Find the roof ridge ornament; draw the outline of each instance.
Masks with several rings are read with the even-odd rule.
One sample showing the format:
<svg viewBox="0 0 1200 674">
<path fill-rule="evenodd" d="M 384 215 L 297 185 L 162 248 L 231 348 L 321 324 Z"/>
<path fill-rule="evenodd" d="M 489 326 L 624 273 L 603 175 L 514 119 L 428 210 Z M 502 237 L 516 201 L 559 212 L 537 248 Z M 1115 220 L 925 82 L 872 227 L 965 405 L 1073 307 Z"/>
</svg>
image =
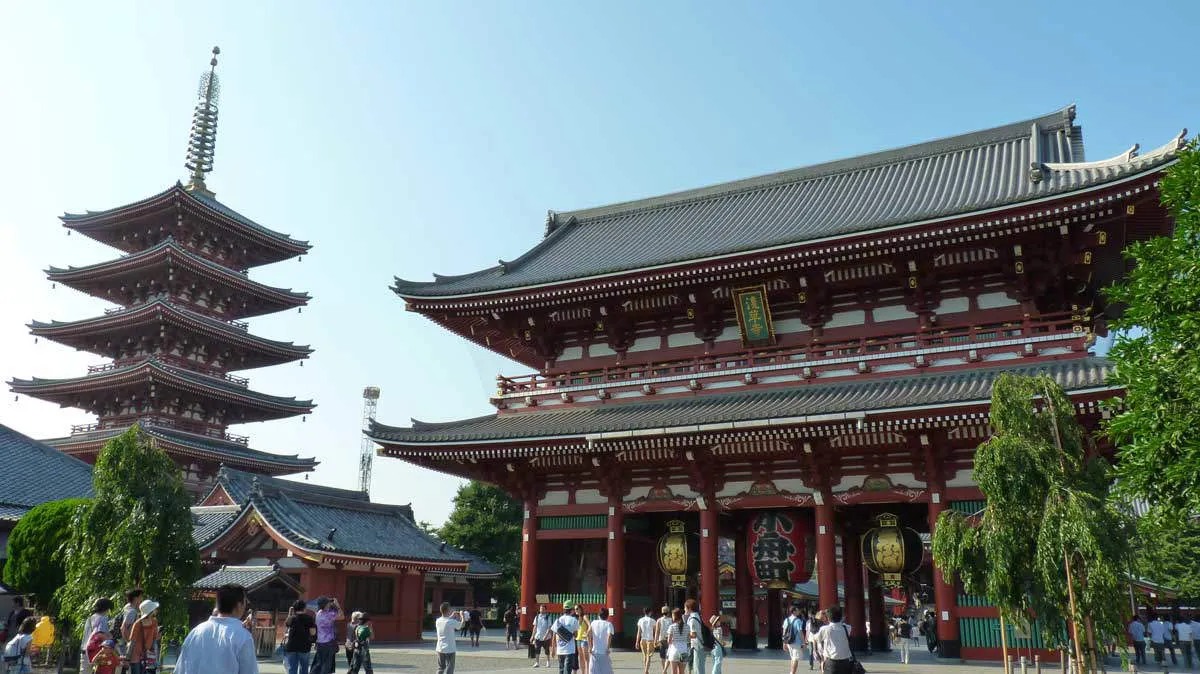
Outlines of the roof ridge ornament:
<svg viewBox="0 0 1200 674">
<path fill-rule="evenodd" d="M 206 174 L 212 171 L 215 151 L 215 138 L 217 129 L 220 86 L 215 69 L 218 63 L 217 57 L 220 53 L 220 46 L 213 46 L 210 70 L 201 76 L 198 89 L 198 98 L 193 115 L 185 167 L 191 172 L 185 190 L 210 197 L 216 196 L 207 187 L 204 180 Z"/>
</svg>

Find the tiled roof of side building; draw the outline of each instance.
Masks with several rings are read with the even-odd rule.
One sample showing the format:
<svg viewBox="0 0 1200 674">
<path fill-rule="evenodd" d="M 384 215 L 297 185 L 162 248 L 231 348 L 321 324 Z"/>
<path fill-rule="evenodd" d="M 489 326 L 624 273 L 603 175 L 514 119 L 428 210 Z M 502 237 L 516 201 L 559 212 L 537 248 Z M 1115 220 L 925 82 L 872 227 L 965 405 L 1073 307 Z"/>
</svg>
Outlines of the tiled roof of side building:
<svg viewBox="0 0 1200 674">
<path fill-rule="evenodd" d="M 550 213 L 545 239 L 514 261 L 462 276 L 436 276 L 432 283 L 397 279 L 392 290 L 404 297 L 451 297 L 516 289 L 802 243 L 987 210 L 1081 190 L 1159 167 L 1172 159 L 1184 136 L 1140 157 L 1132 150 L 1105 161 L 1085 163 L 1081 128 L 1074 124 L 1074 105 L 1045 116 L 985 130 L 895 149 L 657 197 L 572 212 Z"/>
<path fill-rule="evenodd" d="M 192 587 L 201 590 L 216 590 L 225 585 L 230 584 L 239 585 L 249 591 L 253 591 L 273 581 L 281 582 L 299 592 L 299 585 L 289 577 L 277 566 L 225 566 L 195 582 Z"/>
<path fill-rule="evenodd" d="M 0 424 L 0 465 L 4 465 L 3 478 L 0 482 L 0 519 L 18 519 L 27 511 L 40 504 L 61 499 L 92 496 L 92 467 L 80 460 L 66 455 L 47 445 Z"/>
<path fill-rule="evenodd" d="M 373 558 L 422 561 L 432 563 L 468 564 L 466 574 L 494 575 L 497 571 L 485 562 L 436 540 L 417 527 L 411 507 L 371 503 L 366 493 L 332 488 L 309 483 L 261 477 L 223 467 L 218 476 L 218 483 L 236 502 L 253 506 L 275 531 L 302 549 L 323 553 Z"/>
<path fill-rule="evenodd" d="M 607 405 L 493 415 L 443 423 L 414 422 L 412 427 L 393 427 L 373 422 L 367 434 L 378 443 L 400 445 L 445 444 L 547 438 L 580 438 L 594 434 L 779 419 L 793 419 L 804 416 L 868 412 L 894 408 L 989 400 L 993 382 L 1003 373 L 1032 375 L 1046 372 L 1068 391 L 1103 386 L 1111 365 L 1105 358 L 1088 357 L 1044 363 L 1025 363 L 992 368 L 936 372 L 908 373 L 855 381 L 821 381 L 788 387 Z"/>
</svg>

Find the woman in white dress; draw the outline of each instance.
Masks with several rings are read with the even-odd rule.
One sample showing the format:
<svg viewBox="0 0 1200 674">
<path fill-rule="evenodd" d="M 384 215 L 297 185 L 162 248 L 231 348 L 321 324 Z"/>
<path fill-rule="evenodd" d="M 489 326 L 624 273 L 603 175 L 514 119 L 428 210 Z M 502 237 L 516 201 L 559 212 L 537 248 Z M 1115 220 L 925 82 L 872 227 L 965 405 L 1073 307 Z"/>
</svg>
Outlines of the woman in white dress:
<svg viewBox="0 0 1200 674">
<path fill-rule="evenodd" d="M 690 660 L 689 641 L 690 631 L 684 624 L 681 609 L 677 608 L 672 611 L 671 622 L 668 632 L 668 644 L 667 659 L 671 664 L 672 674 L 685 674 L 688 660 Z"/>
</svg>

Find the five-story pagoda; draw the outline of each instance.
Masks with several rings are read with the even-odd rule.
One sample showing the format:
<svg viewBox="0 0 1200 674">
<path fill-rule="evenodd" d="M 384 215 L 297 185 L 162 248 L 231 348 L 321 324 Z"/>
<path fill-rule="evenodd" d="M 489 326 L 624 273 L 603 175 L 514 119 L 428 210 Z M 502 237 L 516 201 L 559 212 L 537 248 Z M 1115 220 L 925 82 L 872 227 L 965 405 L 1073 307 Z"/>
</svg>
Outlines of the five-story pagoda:
<svg viewBox="0 0 1200 674">
<path fill-rule="evenodd" d="M 187 152 L 188 181 L 142 201 L 109 210 L 62 216 L 63 226 L 127 253 L 116 259 L 82 267 L 49 268 L 49 280 L 118 304 L 96 317 L 73 321 L 32 322 L 32 334 L 112 360 L 92 367 L 85 376 L 63 379 L 12 379 L 12 391 L 97 414 L 97 422 L 73 427 L 70 436 L 45 441 L 65 452 L 92 462 L 105 442 L 137 423 L 180 465 L 188 488 L 200 494 L 207 488 L 222 464 L 253 473 L 281 475 L 313 470 L 314 460 L 250 450 L 247 438 L 227 433 L 229 425 L 291 417 L 312 411 L 312 401 L 264 394 L 250 389 L 248 380 L 229 373 L 306 359 L 312 351 L 309 347 L 267 339 L 250 333 L 244 319 L 301 307 L 310 300 L 307 294 L 265 285 L 249 278 L 247 269 L 303 255 L 311 245 L 261 226 L 217 201 L 203 180 L 213 165 L 219 86 L 215 70 L 219 49 L 214 47 L 210 70 L 202 76 Z"/>
</svg>

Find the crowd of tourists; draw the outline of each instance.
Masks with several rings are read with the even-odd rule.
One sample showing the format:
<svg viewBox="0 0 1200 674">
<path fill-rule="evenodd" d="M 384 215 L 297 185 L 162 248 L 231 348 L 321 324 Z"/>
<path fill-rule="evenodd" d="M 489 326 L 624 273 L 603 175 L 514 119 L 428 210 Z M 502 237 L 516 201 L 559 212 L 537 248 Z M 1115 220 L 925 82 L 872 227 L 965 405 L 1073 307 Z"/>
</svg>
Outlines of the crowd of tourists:
<svg viewBox="0 0 1200 674">
<path fill-rule="evenodd" d="M 1178 666 L 1179 662 L 1176 652 L 1178 650 L 1188 669 L 1192 668 L 1194 654 L 1200 661 L 1200 621 L 1196 615 L 1186 616 L 1151 613 L 1145 617 L 1135 615 L 1127 625 L 1127 633 L 1135 651 L 1134 664 L 1146 664 L 1146 655 L 1148 647 L 1153 653 L 1156 664 L 1165 666 L 1168 655 L 1172 666 Z"/>
</svg>

